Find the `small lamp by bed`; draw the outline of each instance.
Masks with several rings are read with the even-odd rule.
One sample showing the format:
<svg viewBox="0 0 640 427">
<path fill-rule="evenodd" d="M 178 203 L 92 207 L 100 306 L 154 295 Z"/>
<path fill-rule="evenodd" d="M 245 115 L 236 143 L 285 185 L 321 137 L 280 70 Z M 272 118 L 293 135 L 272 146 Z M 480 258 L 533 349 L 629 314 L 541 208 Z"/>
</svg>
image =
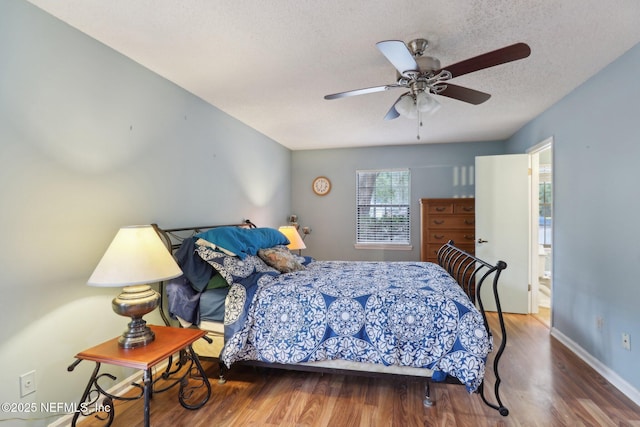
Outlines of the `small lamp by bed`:
<svg viewBox="0 0 640 427">
<path fill-rule="evenodd" d="M 290 243 L 287 246 L 289 250 L 298 250 L 300 255 L 302 249 L 306 249 L 306 246 L 295 226 L 279 226 L 279 231 L 285 235 L 288 239 Z"/>
<path fill-rule="evenodd" d="M 161 241 L 155 229 L 151 225 L 121 227 L 89 279 L 87 285 L 101 287 L 123 287 L 122 293 L 112 300 L 112 308 L 118 314 L 132 318 L 128 328 L 119 339 L 119 345 L 124 348 L 133 348 L 145 346 L 155 339 L 154 334 L 141 317 L 157 308 L 161 296 L 149 286 L 149 284 L 181 276 L 182 272 L 172 256 Z"/>
</svg>

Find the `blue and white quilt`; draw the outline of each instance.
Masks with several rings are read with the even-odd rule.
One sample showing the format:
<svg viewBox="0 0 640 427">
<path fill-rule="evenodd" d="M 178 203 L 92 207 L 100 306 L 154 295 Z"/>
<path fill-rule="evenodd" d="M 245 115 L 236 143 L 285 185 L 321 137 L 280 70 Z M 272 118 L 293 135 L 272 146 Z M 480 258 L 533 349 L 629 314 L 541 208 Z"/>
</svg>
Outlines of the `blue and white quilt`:
<svg viewBox="0 0 640 427">
<path fill-rule="evenodd" d="M 275 274 L 269 271 L 252 274 L 233 283 L 227 297 L 225 316 L 225 346 L 220 358 L 228 366 L 240 360 L 255 360 L 287 364 L 339 359 L 377 364 L 428 368 L 434 371 L 434 380 L 443 379 L 448 375 L 456 377 L 472 392 L 482 383 L 487 355 L 492 349 L 492 340 L 485 328 L 483 318 L 453 278 L 437 264 L 420 262 L 385 262 L 313 261 L 304 270 L 285 274 Z"/>
</svg>

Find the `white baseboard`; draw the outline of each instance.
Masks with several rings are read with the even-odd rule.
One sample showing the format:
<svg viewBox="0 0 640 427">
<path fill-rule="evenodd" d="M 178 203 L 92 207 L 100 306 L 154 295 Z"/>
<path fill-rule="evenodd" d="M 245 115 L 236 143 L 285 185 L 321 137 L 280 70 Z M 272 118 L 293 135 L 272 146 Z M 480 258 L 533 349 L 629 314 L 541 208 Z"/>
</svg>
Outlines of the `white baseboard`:
<svg viewBox="0 0 640 427">
<path fill-rule="evenodd" d="M 143 374 L 143 370 L 139 370 L 122 381 L 116 384 L 107 390 L 108 393 L 115 396 L 123 395 L 133 388 L 132 383 L 141 383 Z M 74 415 L 73 412 L 60 418 L 47 426 L 48 427 L 62 427 L 71 425 L 71 422 Z M 157 371 L 166 369 L 165 368 L 168 363 L 164 362 L 153 369 Z"/>
<path fill-rule="evenodd" d="M 640 405 L 640 391 L 635 388 L 615 372 L 594 357 L 572 340 L 555 328 L 551 328 L 551 335 L 563 344 L 608 381 L 631 400 L 638 405 Z"/>
</svg>

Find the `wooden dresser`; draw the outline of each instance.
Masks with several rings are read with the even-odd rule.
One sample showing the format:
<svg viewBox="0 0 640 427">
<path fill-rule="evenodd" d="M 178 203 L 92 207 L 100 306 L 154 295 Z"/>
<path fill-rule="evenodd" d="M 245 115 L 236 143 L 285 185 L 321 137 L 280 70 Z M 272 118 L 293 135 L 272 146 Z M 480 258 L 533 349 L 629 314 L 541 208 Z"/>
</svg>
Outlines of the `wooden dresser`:
<svg viewBox="0 0 640 427">
<path fill-rule="evenodd" d="M 437 251 L 444 244 L 450 240 L 459 248 L 473 255 L 475 251 L 475 198 L 424 198 L 420 200 L 421 212 L 421 261 L 437 262 Z"/>
</svg>

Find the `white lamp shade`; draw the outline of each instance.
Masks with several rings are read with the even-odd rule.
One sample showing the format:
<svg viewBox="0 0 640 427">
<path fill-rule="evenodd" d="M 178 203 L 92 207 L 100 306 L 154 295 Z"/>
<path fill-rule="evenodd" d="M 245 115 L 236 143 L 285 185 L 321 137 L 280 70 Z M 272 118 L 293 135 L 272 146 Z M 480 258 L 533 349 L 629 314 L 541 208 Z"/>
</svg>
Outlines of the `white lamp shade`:
<svg viewBox="0 0 640 427">
<path fill-rule="evenodd" d="M 118 232 L 89 279 L 87 284 L 91 286 L 106 287 L 120 287 L 132 285 L 153 283 L 180 276 L 182 272 L 172 256 L 160 239 L 154 228 L 150 225 L 123 227 Z"/>
<path fill-rule="evenodd" d="M 433 113 L 440 108 L 440 103 L 433 97 L 424 91 L 421 91 L 416 96 L 416 104 L 417 110 L 423 113 Z"/>
<path fill-rule="evenodd" d="M 287 247 L 291 250 L 297 250 L 306 249 L 306 245 L 305 245 L 303 240 L 297 230 L 294 226 L 279 226 L 279 231 L 285 235 L 288 239 L 290 243 Z"/>
<path fill-rule="evenodd" d="M 401 115 L 408 118 L 417 118 L 417 111 L 414 99 L 411 94 L 406 94 L 400 98 L 394 106 L 397 112 Z"/>
</svg>

